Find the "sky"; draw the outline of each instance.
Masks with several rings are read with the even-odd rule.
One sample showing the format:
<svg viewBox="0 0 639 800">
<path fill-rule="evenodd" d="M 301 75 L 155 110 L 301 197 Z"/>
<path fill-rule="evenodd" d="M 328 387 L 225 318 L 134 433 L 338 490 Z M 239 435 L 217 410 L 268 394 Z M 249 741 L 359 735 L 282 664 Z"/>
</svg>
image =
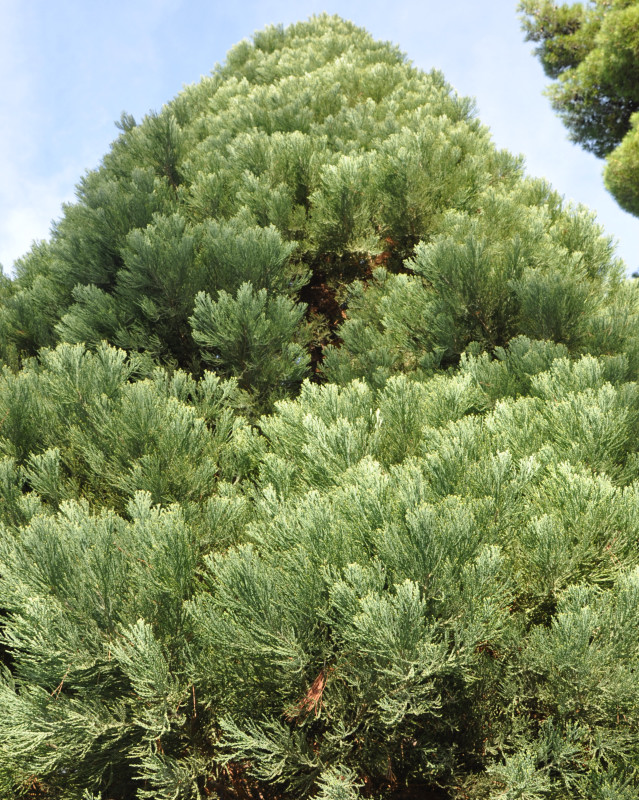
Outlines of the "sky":
<svg viewBox="0 0 639 800">
<path fill-rule="evenodd" d="M 96 168 L 118 133 L 114 123 L 124 110 L 140 121 L 150 110 L 158 110 L 185 86 L 210 73 L 233 45 L 271 23 L 290 24 L 321 12 L 336 13 L 367 29 L 375 38 L 397 43 L 417 68 L 440 70 L 460 95 L 475 97 L 479 119 L 490 128 L 496 146 L 524 156 L 529 175 L 547 178 L 566 200 L 588 206 L 617 244 L 617 254 L 625 260 L 629 273 L 639 269 L 639 220 L 622 211 L 603 187 L 602 162 L 573 144 L 542 91 L 548 82 L 521 31 L 515 0 L 307 0 L 112 0 L 0 0 L 0 263 L 9 275 L 14 261 L 28 251 L 34 241 L 48 238 L 52 221 L 61 218 L 63 203 L 73 202 L 76 183 L 87 170 Z"/>
</svg>

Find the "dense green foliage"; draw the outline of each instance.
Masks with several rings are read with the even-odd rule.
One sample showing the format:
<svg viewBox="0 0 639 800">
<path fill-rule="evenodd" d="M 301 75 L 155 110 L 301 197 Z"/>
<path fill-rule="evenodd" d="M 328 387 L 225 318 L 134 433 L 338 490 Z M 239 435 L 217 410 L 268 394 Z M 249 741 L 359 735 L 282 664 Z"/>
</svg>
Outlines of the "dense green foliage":
<svg viewBox="0 0 639 800">
<path fill-rule="evenodd" d="M 394 48 L 339 19 L 323 16 L 285 29 L 269 28 L 233 49 L 222 67 L 139 124 L 123 114 L 120 135 L 98 171 L 87 174 L 48 242 L 37 244 L 0 288 L 0 529 L 1 639 L 0 796 L 53 800 L 225 800 L 445 798 L 449 800 L 632 800 L 639 790 L 639 400 L 638 295 L 589 212 L 566 206 L 545 182 L 526 177 L 518 160 L 495 149 L 468 102 L 456 96 L 438 73 L 421 74 Z"/>
<path fill-rule="evenodd" d="M 621 207 L 639 217 L 639 2 L 635 0 L 589 0 L 585 3 L 557 4 L 551 0 L 522 0 L 523 24 L 528 39 L 538 43 L 537 53 L 547 75 L 556 80 L 549 92 L 553 106 L 569 130 L 573 140 L 600 157 L 607 157 L 604 182 Z"/>
</svg>

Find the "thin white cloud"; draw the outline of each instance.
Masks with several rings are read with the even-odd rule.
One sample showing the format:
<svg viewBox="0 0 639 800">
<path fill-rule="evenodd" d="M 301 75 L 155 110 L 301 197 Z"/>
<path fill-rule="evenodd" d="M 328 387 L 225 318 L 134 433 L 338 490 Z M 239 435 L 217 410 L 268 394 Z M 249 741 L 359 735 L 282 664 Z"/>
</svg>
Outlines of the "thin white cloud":
<svg viewBox="0 0 639 800">
<path fill-rule="evenodd" d="M 2 214 L 0 218 L 0 263 L 5 274 L 12 274 L 13 263 L 27 252 L 35 241 L 47 239 L 50 234 L 52 222 L 61 216 L 63 203 L 72 201 L 74 197 L 74 186 L 78 176 L 74 169 L 69 169 L 48 179 L 21 181 L 19 197 L 14 203 L 8 203 L 2 198 Z"/>
</svg>

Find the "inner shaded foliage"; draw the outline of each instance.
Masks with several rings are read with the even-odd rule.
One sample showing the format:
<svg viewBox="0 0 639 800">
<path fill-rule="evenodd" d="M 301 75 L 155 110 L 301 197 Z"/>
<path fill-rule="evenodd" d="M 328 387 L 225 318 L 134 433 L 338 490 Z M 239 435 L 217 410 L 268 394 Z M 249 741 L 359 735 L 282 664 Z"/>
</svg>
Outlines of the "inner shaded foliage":
<svg viewBox="0 0 639 800">
<path fill-rule="evenodd" d="M 0 796 L 53 800 L 336 800 L 422 798 L 429 800 L 632 800 L 639 791 L 639 549 L 639 366 L 637 292 L 590 213 L 564 204 L 547 183 L 524 176 L 521 161 L 495 149 L 468 101 L 457 96 L 439 74 L 416 71 L 398 50 L 337 17 L 322 16 L 287 28 L 271 27 L 234 47 L 223 66 L 139 124 L 123 113 L 119 135 L 99 169 L 86 175 L 51 235 L 17 263 L 16 278 L 0 282 L 0 655 Z"/>
</svg>

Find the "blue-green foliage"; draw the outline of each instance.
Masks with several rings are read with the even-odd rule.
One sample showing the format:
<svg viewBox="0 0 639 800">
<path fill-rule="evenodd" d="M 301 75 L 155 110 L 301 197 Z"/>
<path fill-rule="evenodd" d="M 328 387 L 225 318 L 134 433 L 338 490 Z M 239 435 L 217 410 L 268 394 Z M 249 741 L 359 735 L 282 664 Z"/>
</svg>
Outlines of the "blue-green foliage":
<svg viewBox="0 0 639 800">
<path fill-rule="evenodd" d="M 3 689 L 2 758 L 5 785 L 40 773 L 59 797 L 79 797 L 84 789 L 119 786 L 111 771 L 141 782 L 140 796 L 191 797 L 203 780 L 233 789 L 223 764 L 245 764 L 251 781 L 287 792 L 360 792 L 361 778 L 390 794 L 396 785 L 466 785 L 465 792 L 533 790 L 564 798 L 628 784 L 636 767 L 637 653 L 633 610 L 638 589 L 636 450 L 637 390 L 623 357 L 570 359 L 564 346 L 519 338 L 495 360 L 467 353 L 457 373 L 418 381 L 398 374 L 377 391 L 359 381 L 341 388 L 304 383 L 299 399 L 279 403 L 275 414 L 260 419 L 258 436 L 228 413 L 242 394 L 209 375 L 197 383 L 184 374 L 129 381 L 136 364 L 107 346 L 93 354 L 69 345 L 45 354 L 36 378 L 47 385 L 48 413 L 32 420 L 33 451 L 22 460 L 6 438 L 1 487 L 5 534 L 2 547 L 3 596 L 10 616 L 3 639 L 15 666 Z M 90 426 L 96 405 L 103 409 L 102 452 Z M 69 436 L 45 424 L 64 414 Z M 121 511 L 92 510 L 86 498 Z"/>
<path fill-rule="evenodd" d="M 17 266 L 17 279 L 0 281 L 0 606 L 0 796 L 59 800 L 249 800 L 438 797 L 454 800 L 497 798 L 631 800 L 639 790 L 639 645 L 635 612 L 639 596 L 639 407 L 636 291 L 587 211 L 565 207 L 546 183 L 522 177 L 519 160 L 495 151 L 468 101 L 456 97 L 438 73 L 421 74 L 396 50 L 340 19 L 323 16 L 285 29 L 273 26 L 233 49 L 224 65 L 138 125 L 123 114 L 120 135 L 98 171 L 87 174 L 49 242 L 36 246 Z"/>
</svg>

